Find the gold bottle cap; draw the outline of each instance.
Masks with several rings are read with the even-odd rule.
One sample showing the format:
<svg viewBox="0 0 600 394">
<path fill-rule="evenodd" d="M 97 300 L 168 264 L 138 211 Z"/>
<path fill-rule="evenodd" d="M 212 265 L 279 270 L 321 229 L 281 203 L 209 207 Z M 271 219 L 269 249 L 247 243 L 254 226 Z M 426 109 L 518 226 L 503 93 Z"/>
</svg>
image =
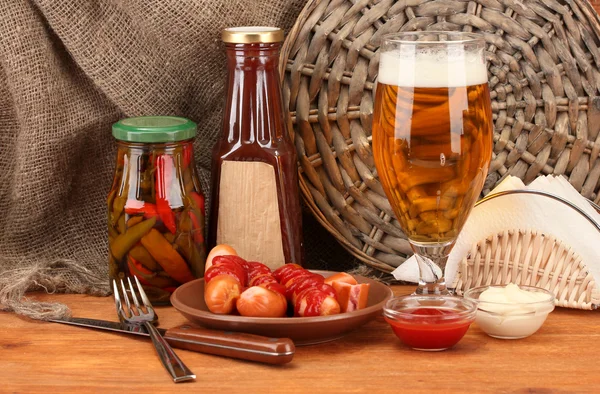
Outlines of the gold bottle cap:
<svg viewBox="0 0 600 394">
<path fill-rule="evenodd" d="M 249 26 L 245 27 L 233 27 L 224 29 L 222 33 L 222 41 L 226 43 L 237 43 L 241 44 L 252 43 L 267 43 L 282 42 L 284 39 L 284 34 L 282 29 L 276 27 L 254 26 Z"/>
</svg>

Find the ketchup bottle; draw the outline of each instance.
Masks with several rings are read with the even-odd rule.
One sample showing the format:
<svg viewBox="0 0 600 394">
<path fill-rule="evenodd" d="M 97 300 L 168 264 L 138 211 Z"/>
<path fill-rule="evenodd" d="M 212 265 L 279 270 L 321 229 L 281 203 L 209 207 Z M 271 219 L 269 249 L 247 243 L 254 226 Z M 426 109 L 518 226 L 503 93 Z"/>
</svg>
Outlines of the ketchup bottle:
<svg viewBox="0 0 600 394">
<path fill-rule="evenodd" d="M 249 261 L 258 261 L 274 269 L 286 263 L 303 264 L 302 229 L 296 152 L 286 127 L 278 67 L 278 57 L 284 35 L 282 29 L 270 27 L 238 27 L 225 29 L 221 35 L 226 47 L 227 65 L 227 86 L 222 135 L 213 148 L 212 161 L 212 191 L 208 245 L 213 248 L 216 244 L 229 244 L 237 251 L 238 255 Z"/>
</svg>

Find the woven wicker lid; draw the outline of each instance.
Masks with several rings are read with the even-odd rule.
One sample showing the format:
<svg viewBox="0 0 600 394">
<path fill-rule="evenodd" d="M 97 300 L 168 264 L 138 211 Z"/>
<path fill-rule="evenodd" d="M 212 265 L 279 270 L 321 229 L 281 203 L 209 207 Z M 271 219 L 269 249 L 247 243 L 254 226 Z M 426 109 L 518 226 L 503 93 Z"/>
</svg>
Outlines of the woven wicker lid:
<svg viewBox="0 0 600 394">
<path fill-rule="evenodd" d="M 563 174 L 583 196 L 599 202 L 600 155 L 600 19 L 587 1 L 532 0 L 525 2 L 510 1 L 394 0 L 310 0 L 283 44 L 281 60 L 285 104 L 289 111 L 290 132 L 294 134 L 300 165 L 300 184 L 303 197 L 314 216 L 351 253 L 371 267 L 388 272 L 400 264 L 411 251 L 379 182 L 371 151 L 371 125 L 381 39 L 383 35 L 400 31 L 427 30 L 461 31 L 483 33 L 487 44 L 488 71 L 494 122 L 494 154 L 484 189 L 484 195 L 508 174 L 517 176 L 528 183 L 541 174 Z"/>
</svg>

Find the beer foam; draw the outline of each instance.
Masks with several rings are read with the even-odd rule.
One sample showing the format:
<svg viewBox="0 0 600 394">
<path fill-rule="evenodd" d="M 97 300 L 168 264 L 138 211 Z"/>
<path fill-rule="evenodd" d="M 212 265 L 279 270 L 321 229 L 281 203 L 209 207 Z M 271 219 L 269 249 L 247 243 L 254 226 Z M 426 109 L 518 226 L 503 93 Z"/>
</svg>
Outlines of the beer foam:
<svg viewBox="0 0 600 394">
<path fill-rule="evenodd" d="M 451 87 L 470 86 L 488 83 L 486 63 L 480 53 L 467 52 L 459 48 L 454 48 L 450 51 L 415 50 L 412 46 L 404 49 L 381 53 L 379 67 L 378 82 L 386 84 L 407 87 Z"/>
</svg>

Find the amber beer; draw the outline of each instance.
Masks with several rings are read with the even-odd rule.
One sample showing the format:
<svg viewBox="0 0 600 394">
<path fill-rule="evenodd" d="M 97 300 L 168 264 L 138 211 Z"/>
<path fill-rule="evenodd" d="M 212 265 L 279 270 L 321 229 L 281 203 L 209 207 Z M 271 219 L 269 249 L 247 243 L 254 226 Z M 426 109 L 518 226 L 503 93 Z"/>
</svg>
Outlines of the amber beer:
<svg viewBox="0 0 600 394">
<path fill-rule="evenodd" d="M 490 96 L 485 65 L 481 60 L 459 58 L 460 65 L 452 63 L 454 59 L 438 54 L 417 53 L 405 58 L 399 52 L 382 54 L 376 94 L 373 128 L 373 148 L 380 179 L 397 217 L 410 240 L 419 243 L 450 243 L 456 239 L 481 191 L 488 170 L 492 146 L 492 128 Z"/>
</svg>

